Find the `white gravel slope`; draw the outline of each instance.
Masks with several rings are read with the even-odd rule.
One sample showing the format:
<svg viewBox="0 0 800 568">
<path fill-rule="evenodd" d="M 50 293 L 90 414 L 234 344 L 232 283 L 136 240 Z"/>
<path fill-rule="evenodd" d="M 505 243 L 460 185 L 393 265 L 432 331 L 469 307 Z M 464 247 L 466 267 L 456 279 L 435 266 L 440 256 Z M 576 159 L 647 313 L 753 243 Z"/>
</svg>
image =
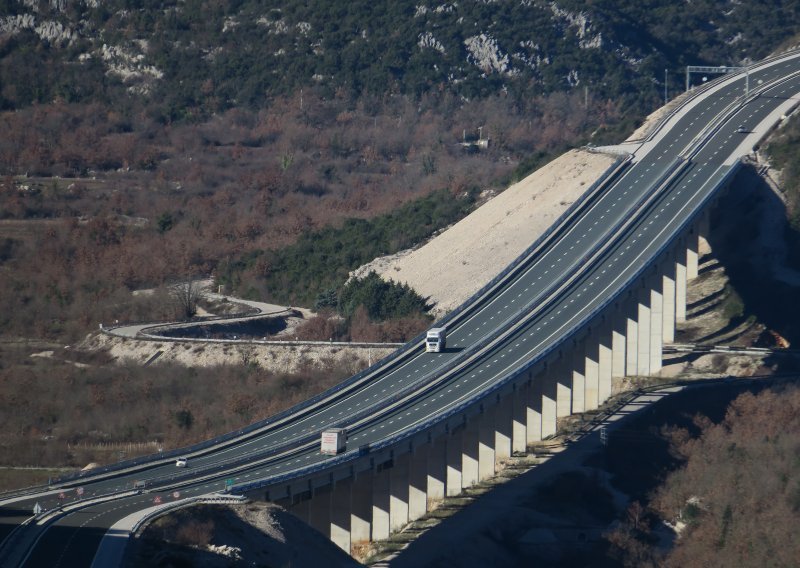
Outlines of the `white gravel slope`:
<svg viewBox="0 0 800 568">
<path fill-rule="evenodd" d="M 373 270 L 385 279 L 407 284 L 436 304 L 432 312 L 439 316 L 457 307 L 488 282 L 536 240 L 615 160 L 612 156 L 573 150 L 556 159 L 490 200 L 471 214 L 419 248 L 376 259 L 353 272 L 359 276 Z"/>
</svg>

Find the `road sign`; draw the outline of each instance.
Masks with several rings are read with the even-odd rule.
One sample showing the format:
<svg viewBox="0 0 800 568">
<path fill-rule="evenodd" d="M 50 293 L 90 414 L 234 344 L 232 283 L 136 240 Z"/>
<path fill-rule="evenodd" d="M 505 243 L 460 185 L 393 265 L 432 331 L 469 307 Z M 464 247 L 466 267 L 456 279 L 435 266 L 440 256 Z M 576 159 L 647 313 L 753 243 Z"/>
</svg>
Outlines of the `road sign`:
<svg viewBox="0 0 800 568">
<path fill-rule="evenodd" d="M 79 487 L 76 489 L 76 493 L 78 496 L 82 496 L 84 493 L 84 489 L 83 487 Z"/>
<path fill-rule="evenodd" d="M 172 495 L 174 499 L 179 499 L 180 497 L 180 492 L 178 491 L 174 491 Z"/>
<path fill-rule="evenodd" d="M 58 499 L 61 500 L 65 499 L 66 498 L 66 494 L 64 492 L 60 492 L 58 495 Z"/>
<path fill-rule="evenodd" d="M 226 488 L 229 488 L 233 486 L 234 484 L 234 478 L 228 478 L 227 480 L 226 478 L 225 484 Z"/>
<path fill-rule="evenodd" d="M 155 496 L 154 500 L 153 498 L 153 503 L 157 505 L 162 503 L 162 499 L 161 496 Z"/>
<path fill-rule="evenodd" d="M 34 515 L 38 515 L 42 513 L 43 510 L 42 507 L 39 502 L 36 502 L 33 508 L 33 513 Z"/>
</svg>

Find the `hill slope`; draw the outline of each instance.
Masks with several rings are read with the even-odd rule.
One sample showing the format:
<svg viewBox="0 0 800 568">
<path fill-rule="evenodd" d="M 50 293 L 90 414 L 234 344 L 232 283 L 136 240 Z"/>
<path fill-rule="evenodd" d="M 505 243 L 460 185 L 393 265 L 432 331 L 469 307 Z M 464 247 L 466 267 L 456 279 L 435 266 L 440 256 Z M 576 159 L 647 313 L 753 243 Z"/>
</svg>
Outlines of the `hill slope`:
<svg viewBox="0 0 800 568">
<path fill-rule="evenodd" d="M 799 7 L 789 0 L 762 3 L 710 0 L 678 4 L 666 0 L 605 2 L 515 0 L 448 2 L 417 0 L 238 1 L 234 2 L 118 0 L 7 0 L 0 4 L 0 71 L 5 80 L 0 95 L 0 108 L 15 108 L 60 98 L 69 101 L 103 101 L 119 106 L 122 93 L 149 100 L 165 120 L 199 116 L 241 105 L 258 108 L 271 96 L 314 84 L 329 90 L 340 88 L 382 96 L 389 92 L 415 94 L 446 89 L 471 98 L 507 90 L 525 96 L 586 86 L 606 97 L 652 98 L 661 94 L 665 67 L 678 74 L 681 66 L 692 63 L 738 64 L 749 58 L 759 58 L 794 33 Z"/>
</svg>

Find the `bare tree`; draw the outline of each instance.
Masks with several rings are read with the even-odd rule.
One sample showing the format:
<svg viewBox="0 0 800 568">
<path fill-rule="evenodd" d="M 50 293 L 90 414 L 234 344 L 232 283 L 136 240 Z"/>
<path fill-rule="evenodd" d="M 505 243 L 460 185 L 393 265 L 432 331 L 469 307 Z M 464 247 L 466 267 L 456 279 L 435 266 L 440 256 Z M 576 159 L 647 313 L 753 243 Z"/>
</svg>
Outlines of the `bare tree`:
<svg viewBox="0 0 800 568">
<path fill-rule="evenodd" d="M 204 285 L 200 280 L 195 279 L 191 279 L 169 286 L 170 295 L 173 299 L 178 315 L 190 318 L 196 314 L 198 303 L 206 297 L 206 291 Z"/>
</svg>

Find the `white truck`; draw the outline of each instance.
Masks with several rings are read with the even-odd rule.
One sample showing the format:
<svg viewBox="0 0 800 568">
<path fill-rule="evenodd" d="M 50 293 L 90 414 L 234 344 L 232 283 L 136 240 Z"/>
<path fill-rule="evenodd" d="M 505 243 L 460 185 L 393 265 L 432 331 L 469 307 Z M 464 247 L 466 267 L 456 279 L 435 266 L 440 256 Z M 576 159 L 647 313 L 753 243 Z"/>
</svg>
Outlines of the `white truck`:
<svg viewBox="0 0 800 568">
<path fill-rule="evenodd" d="M 327 455 L 336 455 L 344 451 L 346 447 L 347 431 L 343 428 L 332 428 L 322 432 L 321 437 L 320 453 Z"/>
<path fill-rule="evenodd" d="M 440 352 L 444 351 L 446 344 L 446 329 L 442 327 L 440 328 L 431 328 L 427 333 L 425 347 L 426 345 L 426 352 Z"/>
</svg>

